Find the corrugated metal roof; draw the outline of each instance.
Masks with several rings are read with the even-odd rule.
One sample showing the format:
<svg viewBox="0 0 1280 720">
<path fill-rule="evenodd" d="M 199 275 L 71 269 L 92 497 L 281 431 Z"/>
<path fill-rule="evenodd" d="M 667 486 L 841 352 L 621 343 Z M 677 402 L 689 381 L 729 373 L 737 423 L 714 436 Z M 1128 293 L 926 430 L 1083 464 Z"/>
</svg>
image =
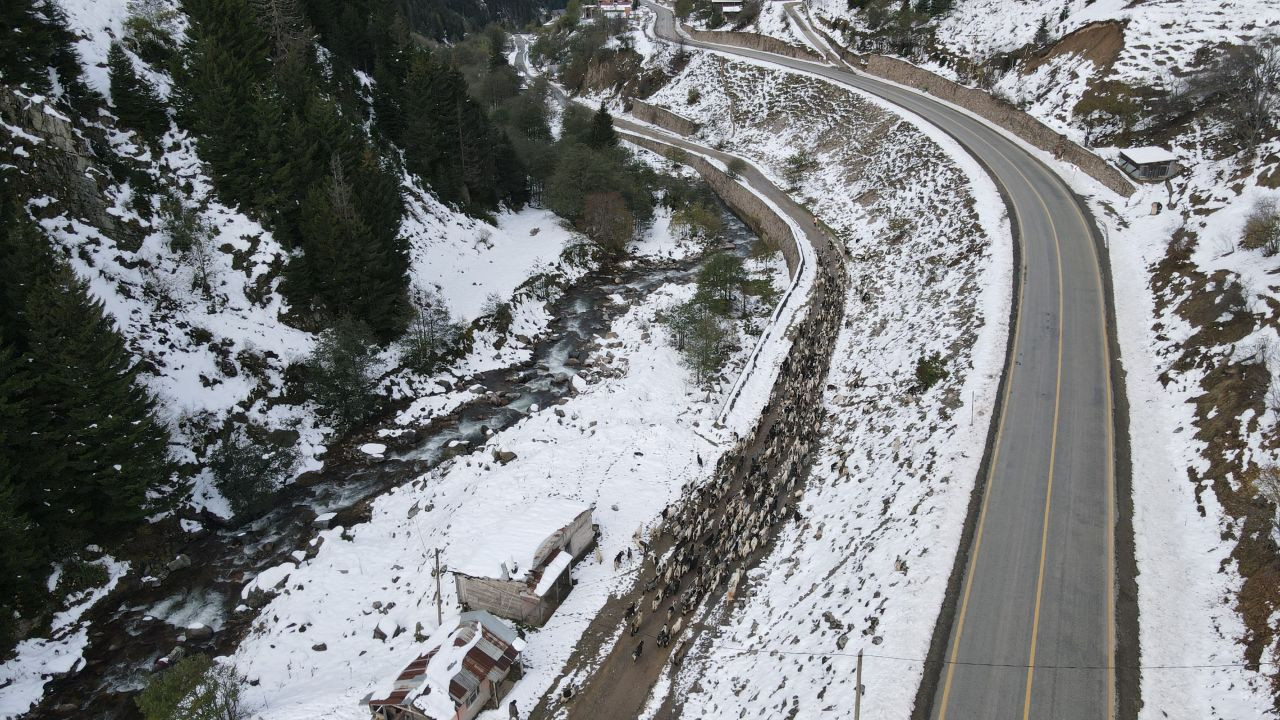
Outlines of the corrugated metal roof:
<svg viewBox="0 0 1280 720">
<path fill-rule="evenodd" d="M 485 611 L 474 611 L 462 614 L 458 627 L 450 636 L 448 642 L 455 647 L 462 647 L 472 642 L 479 627 L 481 636 L 466 653 L 458 670 L 450 679 L 448 690 L 451 701 L 460 706 L 487 676 L 496 679 L 503 677 L 520 654 L 517 646 L 523 645 L 515 631 Z M 402 706 L 412 702 L 411 694 L 420 689 L 430 661 L 439 652 L 437 647 L 420 656 L 408 664 L 397 678 L 392 692 L 385 698 L 368 700 L 370 707 L 390 706 Z"/>
</svg>

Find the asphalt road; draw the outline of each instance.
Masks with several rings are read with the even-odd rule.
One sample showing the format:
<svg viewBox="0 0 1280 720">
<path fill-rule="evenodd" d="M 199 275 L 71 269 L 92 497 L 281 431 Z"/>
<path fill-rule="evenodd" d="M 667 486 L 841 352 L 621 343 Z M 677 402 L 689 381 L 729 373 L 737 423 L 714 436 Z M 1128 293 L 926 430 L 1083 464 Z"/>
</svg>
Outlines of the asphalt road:
<svg viewBox="0 0 1280 720">
<path fill-rule="evenodd" d="M 1002 407 L 975 536 L 969 553 L 931 715 L 939 720 L 1087 719 L 1114 718 L 1116 702 L 1112 659 L 1115 655 L 1114 446 L 1105 307 L 1100 262 L 1091 238 L 1092 222 L 1083 215 L 1065 183 L 1021 147 L 984 123 L 931 98 L 836 65 L 804 61 L 736 47 L 706 44 L 678 36 L 670 11 L 644 0 L 659 15 L 655 31 L 662 38 L 807 72 L 871 93 L 945 131 L 982 162 L 1006 196 L 1020 240 L 1020 284 L 1014 289 L 1018 308 Z"/>
</svg>

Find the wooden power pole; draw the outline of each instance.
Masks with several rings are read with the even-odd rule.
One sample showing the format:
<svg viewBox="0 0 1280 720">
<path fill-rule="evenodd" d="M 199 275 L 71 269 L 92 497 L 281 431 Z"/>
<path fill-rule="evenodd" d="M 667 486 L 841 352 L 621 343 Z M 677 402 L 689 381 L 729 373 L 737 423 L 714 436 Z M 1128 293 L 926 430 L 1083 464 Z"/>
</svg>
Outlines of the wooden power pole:
<svg viewBox="0 0 1280 720">
<path fill-rule="evenodd" d="M 440 594 L 440 548 L 435 548 L 435 624 L 436 628 L 444 624 L 444 601 Z M 859 656 L 858 665 L 860 674 L 861 668 L 861 656 Z"/>
<path fill-rule="evenodd" d="M 862 680 L 863 654 L 860 649 L 857 658 L 855 693 L 855 697 L 854 720 L 860 720 L 860 710 L 861 696 L 863 691 Z"/>
</svg>

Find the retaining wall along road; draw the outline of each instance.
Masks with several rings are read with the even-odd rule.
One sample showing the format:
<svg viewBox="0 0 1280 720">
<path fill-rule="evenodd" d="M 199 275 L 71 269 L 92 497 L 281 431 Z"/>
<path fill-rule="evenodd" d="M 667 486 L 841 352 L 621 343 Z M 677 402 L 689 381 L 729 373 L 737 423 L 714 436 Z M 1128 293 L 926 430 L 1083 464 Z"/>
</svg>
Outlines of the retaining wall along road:
<svg viewBox="0 0 1280 720">
<path fill-rule="evenodd" d="M 967 110 L 1008 131 L 1038 148 L 1074 165 L 1113 191 L 1126 197 L 1131 196 L 1136 189 L 1122 172 L 1105 160 L 1012 105 L 977 89 L 966 87 L 905 61 L 882 55 L 853 53 L 835 42 L 827 33 L 815 28 L 844 61 L 865 73 L 920 90 Z M 809 51 L 791 46 L 775 38 L 748 33 L 717 31 L 700 31 L 682 24 L 684 31 L 695 40 L 722 44 L 768 52 L 798 59 L 821 62 L 822 58 Z"/>
<path fill-rule="evenodd" d="M 1018 108 L 981 90 L 964 86 L 905 61 L 877 54 L 858 55 L 833 44 L 844 60 L 869 74 L 920 90 L 965 109 L 1014 134 L 1038 148 L 1051 153 L 1058 158 L 1075 165 L 1108 188 L 1126 197 L 1134 193 L 1135 187 L 1116 167 Z"/>
<path fill-rule="evenodd" d="M 702 157 L 689 152 L 682 156 L 672 157 L 672 146 L 642 137 L 628 134 L 625 139 L 692 168 L 700 174 L 712 189 L 770 248 L 783 254 L 790 272 L 794 274 L 800 263 L 799 250 L 789 225 L 778 216 L 773 209 L 752 192 Z"/>
<path fill-rule="evenodd" d="M 786 56 L 798 59 L 819 62 L 823 59 L 807 47 L 794 46 L 776 38 L 754 33 L 723 31 L 708 31 L 696 29 L 681 22 L 682 31 L 696 41 L 732 45 Z"/>
<path fill-rule="evenodd" d="M 693 136 L 700 130 L 700 124 L 664 108 L 650 104 L 637 98 L 631 98 L 630 103 L 630 114 L 638 119 L 684 136 Z"/>
</svg>

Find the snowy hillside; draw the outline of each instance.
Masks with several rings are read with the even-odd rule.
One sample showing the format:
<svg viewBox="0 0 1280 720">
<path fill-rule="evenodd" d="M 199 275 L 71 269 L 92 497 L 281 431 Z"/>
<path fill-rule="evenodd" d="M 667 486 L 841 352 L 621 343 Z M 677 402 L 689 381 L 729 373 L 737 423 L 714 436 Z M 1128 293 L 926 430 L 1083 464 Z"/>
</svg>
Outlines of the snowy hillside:
<svg viewBox="0 0 1280 720">
<path fill-rule="evenodd" d="M 169 430 L 169 455 L 194 486 L 176 509 L 183 521 L 167 523 L 180 538 L 166 538 L 141 552 L 159 554 L 208 536 L 222 521 L 233 513 L 206 466 L 226 426 L 251 424 L 300 455 L 284 481 L 333 463 L 326 453 L 339 437 L 299 385 L 298 370 L 317 346 L 318 333 L 301 329 L 282 291 L 284 268 L 299 252 L 287 249 L 248 212 L 228 204 L 218 193 L 211 168 L 197 153 L 196 139 L 174 121 L 157 144 L 148 144 L 116 118 L 107 66 L 111 43 L 124 37 L 123 23 L 133 3 L 122 0 L 61 0 L 88 87 L 109 100 L 101 114 L 78 116 L 46 97 L 5 85 L 0 126 L 0 163 L 42 191 L 26 206 L 50 241 L 103 307 L 139 368 L 138 381 L 155 398 L 156 416 Z M 478 330 L 467 355 L 429 379 L 402 370 L 387 378 L 379 390 L 410 409 L 398 418 L 403 426 L 420 427 L 475 397 L 464 389 L 473 374 L 529 360 L 531 346 L 548 327 L 547 294 L 534 292 L 527 283 L 536 275 L 569 284 L 588 269 L 563 262 L 561 252 L 583 238 L 546 209 L 502 211 L 489 223 L 441 203 L 414 175 L 404 174 L 400 188 L 406 207 L 400 233 L 409 249 L 409 283 L 415 294 L 443 302 L 451 318 L 466 324 L 515 297 L 509 331 Z M 88 565 L 106 568 L 107 585 L 66 599 L 66 609 L 0 663 L 0 717 L 15 717 L 40 699 L 50 678 L 81 666 L 92 633 L 81 623 L 93 605 L 110 594 L 130 566 L 90 546 Z M 133 70 L 157 88 L 172 121 L 171 77 L 126 49 Z M 165 577 L 169 553 L 153 565 L 134 562 L 128 588 Z M 393 342 L 376 357 L 376 373 L 383 374 L 400 364 L 401 348 Z M 76 184 L 49 170 L 67 165 L 85 181 Z M 166 613 L 168 598 L 152 609 L 158 617 L 180 617 L 191 608 Z M 193 610 L 200 617 L 218 617 L 216 607 Z M 190 246 L 179 247 L 180 235 L 201 238 Z M 58 586 L 59 567 L 47 583 L 50 593 Z M 179 13 L 175 28 L 180 41 L 185 25 Z M 177 8 L 177 2 L 158 2 L 158 8 Z"/>
<path fill-rule="evenodd" d="M 1151 669 L 1142 671 L 1142 717 L 1259 717 L 1278 702 L 1280 641 L 1274 620 L 1280 609 L 1280 593 L 1266 567 L 1276 563 L 1274 499 L 1256 481 L 1276 465 L 1279 442 L 1274 390 L 1280 370 L 1272 311 L 1280 299 L 1269 277 L 1280 268 L 1273 251 L 1246 234 L 1274 215 L 1280 143 L 1273 118 L 1280 117 L 1280 90 L 1271 53 L 1280 35 L 1280 7 L 1264 0 L 1118 2 L 1114 0 L 1056 3 L 985 0 L 956 0 L 954 9 L 917 26 L 917 51 L 905 58 L 964 84 L 981 85 L 1109 160 L 1123 147 L 1155 145 L 1172 150 L 1183 167 L 1168 183 L 1140 183 L 1132 198 L 1120 198 L 1064 166 L 1062 174 L 1088 197 L 1110 245 L 1119 334 L 1129 390 L 1142 662 L 1154 666 L 1216 665 L 1182 670 Z M 1250 46 L 1260 49 L 1253 94 L 1214 101 L 1212 93 L 1230 82 L 1231 59 Z M 844 41 L 866 45 L 876 36 L 865 13 L 850 11 L 844 2 L 816 0 L 808 5 L 819 18 L 850 21 Z M 1240 118 L 1255 99 L 1273 119 L 1252 148 L 1240 143 Z M 993 68 L 992 59 L 1010 52 L 1008 72 Z"/>
<path fill-rule="evenodd" d="M 331 432 L 316 417 L 313 405 L 290 401 L 285 375 L 290 366 L 303 361 L 313 348 L 316 336 L 289 326 L 284 316 L 290 311 L 280 292 L 280 274 L 287 253 L 261 225 L 219 201 L 189 134 L 175 128 L 165 139 L 166 152 L 156 157 L 130 133 L 111 130 L 113 151 L 140 164 L 154 181 L 180 195 L 182 203 L 215 230 L 200 270 L 211 278 L 212 292 L 196 293 L 193 263 L 170 248 L 171 237 L 161 222 L 143 220 L 132 208 L 140 203 L 158 208 L 159 196 L 145 196 L 127 182 L 109 186 L 104 193 L 115 208 L 110 213 L 122 222 L 141 228 L 141 248 L 122 248 L 81 220 L 56 213 L 42 223 L 64 246 L 78 273 L 90 281 L 95 295 L 104 300 L 135 353 L 148 361 L 144 381 L 159 399 L 166 420 L 177 433 L 179 459 L 192 463 L 200 461 L 206 434 L 234 413 L 268 428 L 296 434 L 305 461 L 296 472 L 317 468 Z M 410 203 L 402 234 L 410 243 L 413 286 L 443 298 L 456 318 L 467 321 L 477 317 L 490 294 L 505 302 L 528 277 L 553 265 L 571 238 L 554 216 L 542 209 L 503 214 L 495 226 L 466 216 L 441 204 L 412 178 L 404 178 L 405 194 Z M 90 87 L 109 97 L 105 55 L 112 39 L 122 38 L 121 24 L 127 15 L 127 0 L 107 2 L 63 1 L 72 30 L 82 38 L 77 46 Z M 196 498 L 221 513 L 226 507 L 210 484 L 200 483 Z M 169 77 L 134 62 L 161 89 L 169 87 Z M 519 330 L 529 337 L 537 336 L 537 322 Z M 394 349 L 383 356 L 388 369 L 395 360 Z M 45 212 L 57 212 L 56 198 L 51 198 Z"/>
<path fill-rule="evenodd" d="M 670 688 L 686 716 L 713 718 L 791 714 L 797 717 L 847 717 L 856 652 L 923 658 L 949 573 L 986 433 L 988 412 L 1001 371 L 1007 328 L 1011 240 L 1002 205 L 988 179 L 948 137 L 917 127 L 859 95 L 814 78 L 697 53 L 686 70 L 649 100 L 703 123 L 700 138 L 748 156 L 786 187 L 788 160 L 804 147 L 816 161 L 792 190 L 844 242 L 853 260 L 846 316 L 828 379 L 826 437 L 805 490 L 802 522 L 783 531 L 772 554 L 749 577 L 748 591 L 738 604 L 714 613 L 723 626 L 697 643 Z M 876 661 L 865 681 L 882 689 L 863 706 L 875 717 L 908 717 L 921 665 Z M 914 394 L 917 363 L 935 353 L 944 360 L 947 378 L 924 393 Z M 753 687 L 746 679 L 767 675 L 786 678 Z M 703 90 L 696 103 L 688 103 L 691 87 Z"/>
</svg>

